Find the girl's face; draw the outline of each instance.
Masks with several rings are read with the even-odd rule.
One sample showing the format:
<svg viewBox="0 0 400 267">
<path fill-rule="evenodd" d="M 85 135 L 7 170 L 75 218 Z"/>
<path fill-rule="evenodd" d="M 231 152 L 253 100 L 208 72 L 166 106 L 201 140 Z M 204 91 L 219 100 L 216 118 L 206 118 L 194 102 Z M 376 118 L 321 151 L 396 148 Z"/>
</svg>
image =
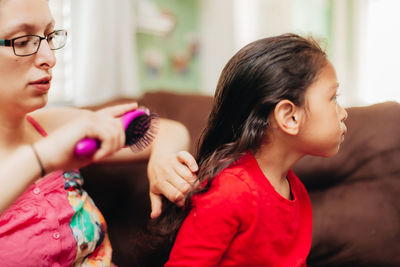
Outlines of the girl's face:
<svg viewBox="0 0 400 267">
<path fill-rule="evenodd" d="M 337 96 L 338 84 L 335 71 L 331 63 L 329 62 L 321 71 L 317 77 L 317 80 L 306 90 L 304 109 L 305 114 L 300 133 L 302 148 L 307 154 L 322 156 L 331 156 L 337 153 L 347 131 L 347 129 L 344 123 L 347 117 L 347 113 L 340 105 L 337 101 Z"/>
<path fill-rule="evenodd" d="M 20 111 L 26 113 L 44 106 L 47 102 L 47 94 L 50 87 L 50 82 L 52 75 L 51 71 L 54 66 L 56 61 L 53 51 L 49 47 L 46 41 L 42 40 L 39 49 L 37 53 L 29 56 L 21 57 L 14 54 L 12 47 L 0 46 L 0 105 L 4 111 L 15 112 Z M 0 39 L 11 39 L 26 35 L 38 35 L 43 37 L 52 32 L 54 26 L 54 22 L 49 9 L 47 0 L 0 0 Z"/>
</svg>

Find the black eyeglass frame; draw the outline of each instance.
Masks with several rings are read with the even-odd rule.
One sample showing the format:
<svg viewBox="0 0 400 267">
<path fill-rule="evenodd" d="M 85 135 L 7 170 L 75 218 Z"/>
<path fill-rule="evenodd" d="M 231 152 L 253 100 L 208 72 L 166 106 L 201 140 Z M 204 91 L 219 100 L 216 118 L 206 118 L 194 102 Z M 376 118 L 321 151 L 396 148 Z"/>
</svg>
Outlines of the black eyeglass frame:
<svg viewBox="0 0 400 267">
<path fill-rule="evenodd" d="M 12 47 L 10 46 L 12 46 L 14 54 L 21 57 L 30 56 L 37 53 L 40 47 L 42 40 L 44 40 L 48 41 L 49 36 L 53 35 L 56 33 L 63 33 L 63 34 L 65 37 L 65 41 L 63 45 L 59 47 L 55 48 L 52 48 L 50 47 L 51 50 L 56 50 L 60 49 L 64 47 L 66 43 L 66 41 L 68 34 L 66 30 L 57 30 L 48 34 L 44 37 L 37 35 L 27 35 L 21 36 L 11 39 L 0 39 L 0 46 Z M 15 50 L 14 44 L 15 40 L 17 40 L 21 38 L 25 38 L 27 37 L 38 37 L 39 39 L 39 43 L 35 51 L 32 53 L 24 55 L 17 54 Z"/>
</svg>

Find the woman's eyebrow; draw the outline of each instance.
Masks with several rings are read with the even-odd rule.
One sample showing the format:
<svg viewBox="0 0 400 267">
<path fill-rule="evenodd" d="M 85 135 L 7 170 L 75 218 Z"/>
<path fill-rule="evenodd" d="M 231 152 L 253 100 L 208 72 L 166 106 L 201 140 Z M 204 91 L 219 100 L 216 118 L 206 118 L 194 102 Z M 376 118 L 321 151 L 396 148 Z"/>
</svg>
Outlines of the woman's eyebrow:
<svg viewBox="0 0 400 267">
<path fill-rule="evenodd" d="M 30 32 L 34 32 L 37 28 L 37 26 L 33 24 L 27 23 L 16 23 L 7 27 L 5 31 L 5 35 L 8 36 L 12 35 L 20 31 Z M 56 21 L 52 20 L 46 25 L 46 29 L 49 29 L 54 27 L 55 22 Z"/>
<path fill-rule="evenodd" d="M 26 23 L 14 23 L 16 24 L 12 24 L 7 27 L 6 27 L 5 31 L 4 31 L 6 35 L 11 35 L 20 31 L 23 31 L 28 32 L 33 30 L 34 28 L 34 26 L 30 24 Z"/>
<path fill-rule="evenodd" d="M 46 29 L 54 28 L 55 24 L 55 20 L 54 19 L 52 20 L 47 24 Z"/>
</svg>

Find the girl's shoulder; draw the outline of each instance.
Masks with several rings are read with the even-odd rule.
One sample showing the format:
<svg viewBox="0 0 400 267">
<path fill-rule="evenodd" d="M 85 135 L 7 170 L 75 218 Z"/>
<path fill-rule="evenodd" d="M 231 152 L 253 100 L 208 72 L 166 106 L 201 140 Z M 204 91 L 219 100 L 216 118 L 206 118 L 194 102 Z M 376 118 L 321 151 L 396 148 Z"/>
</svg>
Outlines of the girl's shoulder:
<svg viewBox="0 0 400 267">
<path fill-rule="evenodd" d="M 245 177 L 241 171 L 237 172 L 229 168 L 224 170 L 214 178 L 208 191 L 204 193 L 200 194 L 195 197 L 195 202 L 203 202 L 207 203 L 211 200 L 215 205 L 219 202 L 223 203 L 226 202 L 235 202 L 239 201 L 245 203 L 253 198 L 254 191 L 251 185 Z"/>
<path fill-rule="evenodd" d="M 257 195 L 250 184 L 246 180 L 241 177 L 241 173 L 233 173 L 230 169 L 226 169 L 214 178 L 208 191 L 204 193 L 194 195 L 192 199 L 192 208 L 193 216 L 200 216 L 203 214 L 207 217 L 212 217 L 216 220 L 229 221 L 233 219 L 238 221 L 244 227 L 250 225 L 252 220 L 257 212 Z"/>
<path fill-rule="evenodd" d="M 254 175 L 252 158 L 251 154 L 247 153 L 241 157 L 236 161 L 226 168 L 221 171 L 213 180 L 211 187 L 220 190 L 230 192 L 234 194 L 241 192 L 248 192 L 253 191 L 253 181 Z"/>
</svg>

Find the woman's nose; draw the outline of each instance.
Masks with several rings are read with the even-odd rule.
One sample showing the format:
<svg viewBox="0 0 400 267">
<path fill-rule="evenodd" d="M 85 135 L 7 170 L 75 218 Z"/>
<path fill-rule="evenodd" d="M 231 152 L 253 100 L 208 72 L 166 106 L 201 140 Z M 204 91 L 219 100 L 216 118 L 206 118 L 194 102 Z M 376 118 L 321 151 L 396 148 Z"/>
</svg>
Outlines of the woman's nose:
<svg viewBox="0 0 400 267">
<path fill-rule="evenodd" d="M 54 67 L 56 63 L 56 58 L 53 50 L 51 50 L 49 45 L 47 41 L 43 40 L 40 45 L 38 50 L 36 54 L 36 59 L 35 59 L 37 67 L 43 68 L 50 69 Z"/>
</svg>

